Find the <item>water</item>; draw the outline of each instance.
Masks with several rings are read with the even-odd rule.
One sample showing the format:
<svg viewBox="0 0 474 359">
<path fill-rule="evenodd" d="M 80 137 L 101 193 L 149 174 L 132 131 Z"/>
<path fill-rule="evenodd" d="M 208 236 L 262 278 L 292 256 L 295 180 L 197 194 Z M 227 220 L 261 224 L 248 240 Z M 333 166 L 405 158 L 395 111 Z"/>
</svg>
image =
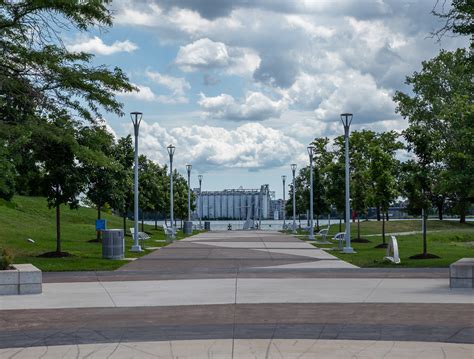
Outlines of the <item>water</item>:
<svg viewBox="0 0 474 359">
<path fill-rule="evenodd" d="M 232 230 L 236 230 L 243 229 L 243 225 L 245 221 L 241 220 L 210 220 L 211 226 L 211 230 L 227 230 L 229 223 L 232 227 Z M 277 231 L 283 229 L 283 220 L 261 220 L 261 229 L 264 230 Z M 321 220 L 319 222 L 320 227 L 326 227 L 328 223 L 327 219 Z M 307 220 L 301 220 L 301 227 L 307 227 Z M 145 221 L 146 224 L 154 225 L 155 221 Z M 287 226 L 292 224 L 292 220 L 287 220 L 286 222 Z M 195 225 L 199 225 L 199 220 L 194 220 L 193 223 Z M 331 224 L 339 223 L 338 220 L 331 220 Z M 165 221 L 157 221 L 158 225 L 161 226 Z M 299 226 L 300 222 L 297 220 L 295 225 Z M 178 220 L 177 224 L 179 227 L 182 223 Z M 255 221 L 256 226 L 260 222 Z M 204 221 L 202 221 L 202 226 L 204 226 Z M 316 225 L 316 221 L 314 221 L 314 225 Z"/>
<path fill-rule="evenodd" d="M 233 230 L 243 229 L 244 220 L 210 220 L 211 226 L 211 230 L 227 230 L 230 223 Z M 278 231 L 283 229 L 283 220 L 261 220 L 261 229 L 263 230 Z M 329 223 L 331 227 L 339 225 L 339 219 L 334 218 L 329 221 L 328 219 L 320 219 L 319 224 L 320 228 L 326 228 Z M 296 223 L 297 226 L 301 225 L 302 229 L 308 227 L 307 220 L 302 218 L 301 222 L 297 220 Z M 394 220 L 420 220 L 420 227 L 422 221 L 418 218 L 412 218 L 398 219 L 391 219 Z M 290 219 L 285 221 L 287 225 L 292 225 L 292 220 Z M 460 219 L 454 218 L 446 218 L 445 221 L 453 220 L 457 221 Z M 154 225 L 155 221 L 145 221 L 146 224 Z M 156 222 L 160 226 L 164 224 L 163 219 Z M 199 225 L 199 220 L 194 220 L 193 225 Z M 181 221 L 177 221 L 177 225 L 181 227 Z M 468 218 L 467 221 L 474 221 L 474 218 Z M 342 223 L 342 230 L 344 230 L 344 220 Z M 429 220 L 438 220 L 434 217 Z M 314 226 L 316 226 L 316 220 L 314 220 Z M 374 221 L 376 219 L 370 219 L 370 221 Z M 204 226 L 204 221 L 202 221 L 202 226 Z M 254 222 L 258 225 L 258 220 Z"/>
</svg>

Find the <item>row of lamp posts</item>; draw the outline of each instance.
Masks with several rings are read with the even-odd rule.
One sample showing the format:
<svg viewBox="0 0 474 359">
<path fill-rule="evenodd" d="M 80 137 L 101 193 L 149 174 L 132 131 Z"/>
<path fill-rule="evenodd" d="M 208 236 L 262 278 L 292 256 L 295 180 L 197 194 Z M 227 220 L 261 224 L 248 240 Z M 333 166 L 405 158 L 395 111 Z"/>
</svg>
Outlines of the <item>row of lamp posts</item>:
<svg viewBox="0 0 474 359">
<path fill-rule="evenodd" d="M 350 179 L 349 172 L 349 133 L 353 115 L 350 113 L 344 113 L 340 115 L 344 129 L 345 147 L 345 236 L 344 234 L 346 245 L 343 250 L 344 253 L 356 253 L 351 246 L 350 233 L 350 202 L 349 183 Z M 314 240 L 313 209 L 313 168 L 314 146 L 310 145 L 307 149 L 309 157 L 310 167 L 310 211 L 309 215 L 310 219 L 309 240 Z M 297 165 L 295 164 L 291 164 L 291 168 L 293 177 L 292 181 L 293 207 L 293 222 L 292 229 L 293 233 L 296 233 L 296 194 L 295 177 Z M 286 187 L 285 189 L 286 176 L 282 175 L 283 189 L 283 203 L 285 203 L 285 197 Z M 285 210 L 283 210 L 283 222 L 284 229 L 286 225 Z"/>
<path fill-rule="evenodd" d="M 135 142 L 134 161 L 134 243 L 131 248 L 131 252 L 141 252 L 142 250 L 138 240 L 138 211 L 139 203 L 138 199 L 139 197 L 138 174 L 138 140 L 139 128 L 143 115 L 141 112 L 131 112 L 131 117 L 134 129 Z M 174 210 L 173 205 L 174 201 L 173 192 L 173 159 L 176 147 L 171 144 L 167 147 L 170 163 L 170 214 L 171 226 L 173 229 L 174 219 Z M 188 178 L 188 221 L 191 221 L 191 197 L 190 180 L 192 165 L 187 163 L 186 167 Z M 202 189 L 202 181 L 203 175 L 198 175 L 200 190 Z M 199 217 L 200 227 L 201 225 L 201 213 Z M 172 239 L 174 236 L 174 231 L 172 231 Z"/>
</svg>

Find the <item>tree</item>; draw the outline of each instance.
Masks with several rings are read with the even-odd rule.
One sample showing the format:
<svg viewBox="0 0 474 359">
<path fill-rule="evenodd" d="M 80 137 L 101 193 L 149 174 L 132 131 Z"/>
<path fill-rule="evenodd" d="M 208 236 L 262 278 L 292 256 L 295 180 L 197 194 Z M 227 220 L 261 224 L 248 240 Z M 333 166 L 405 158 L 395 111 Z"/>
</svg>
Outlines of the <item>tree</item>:
<svg viewBox="0 0 474 359">
<path fill-rule="evenodd" d="M 80 158 L 83 155 L 82 150 L 77 140 L 77 130 L 72 126 L 70 122 L 59 119 L 54 119 L 54 122 L 49 126 L 47 134 L 42 133 L 37 133 L 36 142 L 40 148 L 44 149 L 44 152 L 38 152 L 38 160 L 44 173 L 43 179 L 44 191 L 47 197 L 48 205 L 51 208 L 55 208 L 56 214 L 56 251 L 50 254 L 59 257 L 66 255 L 61 249 L 61 240 L 60 211 L 61 205 L 66 204 L 72 209 L 77 208 L 79 203 L 78 198 L 79 194 L 83 191 L 85 185 L 84 178 L 84 174 Z"/>
<path fill-rule="evenodd" d="M 322 214 L 328 213 L 330 209 L 327 198 L 327 173 L 326 171 L 327 167 L 331 161 L 331 155 L 327 149 L 329 140 L 326 136 L 325 138 L 317 138 L 311 143 L 314 147 L 313 169 L 314 169 L 313 179 L 314 201 L 313 206 L 316 217 L 316 222 L 317 230 L 319 230 L 319 219 Z"/>
<path fill-rule="evenodd" d="M 154 212 L 158 208 L 161 195 L 160 190 L 160 180 L 159 176 L 160 172 L 160 167 L 142 154 L 139 158 L 139 205 L 141 213 L 142 231 L 144 231 L 144 218 L 145 212 Z"/>
<path fill-rule="evenodd" d="M 105 126 L 93 125 L 95 126 L 85 127 L 81 130 L 82 145 L 95 151 L 96 156 L 86 164 L 84 173 L 87 175 L 87 186 L 86 193 L 87 197 L 92 203 L 96 205 L 97 211 L 97 219 L 101 219 L 101 211 L 103 207 L 112 202 L 114 193 L 117 189 L 116 183 L 121 174 L 120 171 L 121 166 L 117 163 L 113 157 L 114 139 L 112 134 L 108 132 Z M 97 241 L 101 240 L 100 236 L 101 232 L 97 230 Z"/>
<path fill-rule="evenodd" d="M 9 201 L 13 197 L 15 189 L 15 168 L 13 164 L 9 158 L 8 150 L 5 145 L 0 142 L 0 198 Z"/>
<path fill-rule="evenodd" d="M 367 210 L 371 194 L 369 164 L 370 162 L 369 149 L 376 137 L 375 132 L 368 130 L 364 130 L 362 131 L 353 131 L 350 136 L 350 143 L 351 147 L 350 156 L 351 182 L 351 206 L 357 216 L 357 240 L 361 240 L 360 233 L 360 217 L 362 213 L 367 214 Z"/>
<path fill-rule="evenodd" d="M 134 154 L 134 150 L 131 137 L 130 135 L 120 138 L 113 147 L 113 156 L 116 162 L 119 166 L 118 173 L 114 183 L 115 184 L 110 201 L 110 206 L 122 215 L 124 233 L 127 234 L 127 225 L 126 221 L 128 212 L 131 208 L 133 203 L 133 174 Z"/>
<path fill-rule="evenodd" d="M 18 123 L 26 121 L 40 113 L 44 116 L 60 113 L 92 122 L 100 116 L 99 107 L 122 116 L 122 104 L 115 99 L 115 92 L 136 90 L 128 81 L 127 76 L 117 67 L 111 71 L 104 66 L 91 66 L 93 56 L 82 52 L 76 53 L 68 51 L 61 39 L 61 33 L 65 30 L 87 31 L 95 27 L 112 26 L 112 13 L 108 7 L 110 0 L 85 1 L 77 0 L 65 1 L 25 0 L 23 1 L 3 1 L 0 5 L 0 72 L 0 108 L 3 115 L 3 120 Z M 24 114 L 18 115 L 19 110 L 24 110 Z"/>
<path fill-rule="evenodd" d="M 459 214 L 461 223 L 465 222 L 466 214 L 470 204 L 474 201 L 474 188 L 472 179 L 474 178 L 474 105 L 472 99 L 473 85 L 471 80 L 474 73 L 472 55 L 464 49 L 459 49 L 453 52 L 442 51 L 433 59 L 422 63 L 422 71 L 407 77 L 406 83 L 413 87 L 413 96 L 400 92 L 395 93 L 394 100 L 398 103 L 397 112 L 409 120 L 409 126 L 403 134 L 408 143 L 408 148 L 416 157 L 417 161 L 427 174 L 436 168 L 442 168 L 440 188 L 445 194 L 449 194 L 454 205 L 453 210 Z M 427 183 L 425 191 L 429 190 L 431 186 Z"/>
<path fill-rule="evenodd" d="M 439 41 L 446 33 L 451 32 L 460 35 L 474 35 L 474 3 L 470 0 L 452 0 L 450 8 L 446 13 L 444 7 L 445 3 L 443 0 L 440 11 L 438 9 L 440 4 L 440 0 L 437 1 L 432 11 L 434 15 L 439 17 L 445 21 L 444 25 L 439 29 L 432 33 L 432 35 L 438 37 Z"/>
<path fill-rule="evenodd" d="M 379 247 L 386 247 L 385 236 L 385 216 L 388 211 L 389 206 L 398 194 L 396 189 L 395 178 L 393 171 L 393 165 L 394 161 L 393 157 L 379 146 L 371 146 L 370 151 L 371 160 L 370 167 L 371 177 L 373 181 L 373 200 L 380 208 L 382 212 L 382 243 Z"/>
<path fill-rule="evenodd" d="M 345 212 L 345 170 L 344 147 L 344 136 L 338 136 L 333 140 L 334 148 L 331 154 L 333 158 L 332 162 L 328 164 L 326 169 L 327 175 L 327 197 L 329 204 L 335 208 L 339 217 L 339 231 L 342 231 L 342 218 Z"/>
</svg>

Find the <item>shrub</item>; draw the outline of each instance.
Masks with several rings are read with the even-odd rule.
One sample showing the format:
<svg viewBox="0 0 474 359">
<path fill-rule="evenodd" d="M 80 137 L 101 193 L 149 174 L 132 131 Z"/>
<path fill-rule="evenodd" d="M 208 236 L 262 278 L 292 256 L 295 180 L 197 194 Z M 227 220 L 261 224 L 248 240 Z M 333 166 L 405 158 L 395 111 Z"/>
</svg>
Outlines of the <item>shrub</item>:
<svg viewBox="0 0 474 359">
<path fill-rule="evenodd" d="M 13 255 L 9 250 L 5 249 L 3 249 L 2 251 L 1 249 L 0 260 L 0 270 L 4 270 L 9 269 L 9 268 L 13 261 L 14 256 Z"/>
</svg>

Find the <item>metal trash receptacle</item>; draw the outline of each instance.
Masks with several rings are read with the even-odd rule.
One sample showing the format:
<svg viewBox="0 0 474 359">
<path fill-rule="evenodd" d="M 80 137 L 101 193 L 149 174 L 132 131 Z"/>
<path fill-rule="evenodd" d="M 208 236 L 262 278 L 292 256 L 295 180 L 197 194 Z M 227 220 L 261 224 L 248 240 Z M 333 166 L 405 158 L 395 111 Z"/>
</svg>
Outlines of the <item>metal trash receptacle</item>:
<svg viewBox="0 0 474 359">
<path fill-rule="evenodd" d="M 191 221 L 184 221 L 183 225 L 183 230 L 184 234 L 189 235 L 193 233 L 193 222 Z"/>
<path fill-rule="evenodd" d="M 107 259 L 111 259 L 120 260 L 124 258 L 124 233 L 123 229 L 110 229 L 102 231 L 102 258 Z"/>
<path fill-rule="evenodd" d="M 204 224 L 204 229 L 210 231 L 211 229 L 211 223 L 209 221 L 205 221 Z"/>
</svg>

